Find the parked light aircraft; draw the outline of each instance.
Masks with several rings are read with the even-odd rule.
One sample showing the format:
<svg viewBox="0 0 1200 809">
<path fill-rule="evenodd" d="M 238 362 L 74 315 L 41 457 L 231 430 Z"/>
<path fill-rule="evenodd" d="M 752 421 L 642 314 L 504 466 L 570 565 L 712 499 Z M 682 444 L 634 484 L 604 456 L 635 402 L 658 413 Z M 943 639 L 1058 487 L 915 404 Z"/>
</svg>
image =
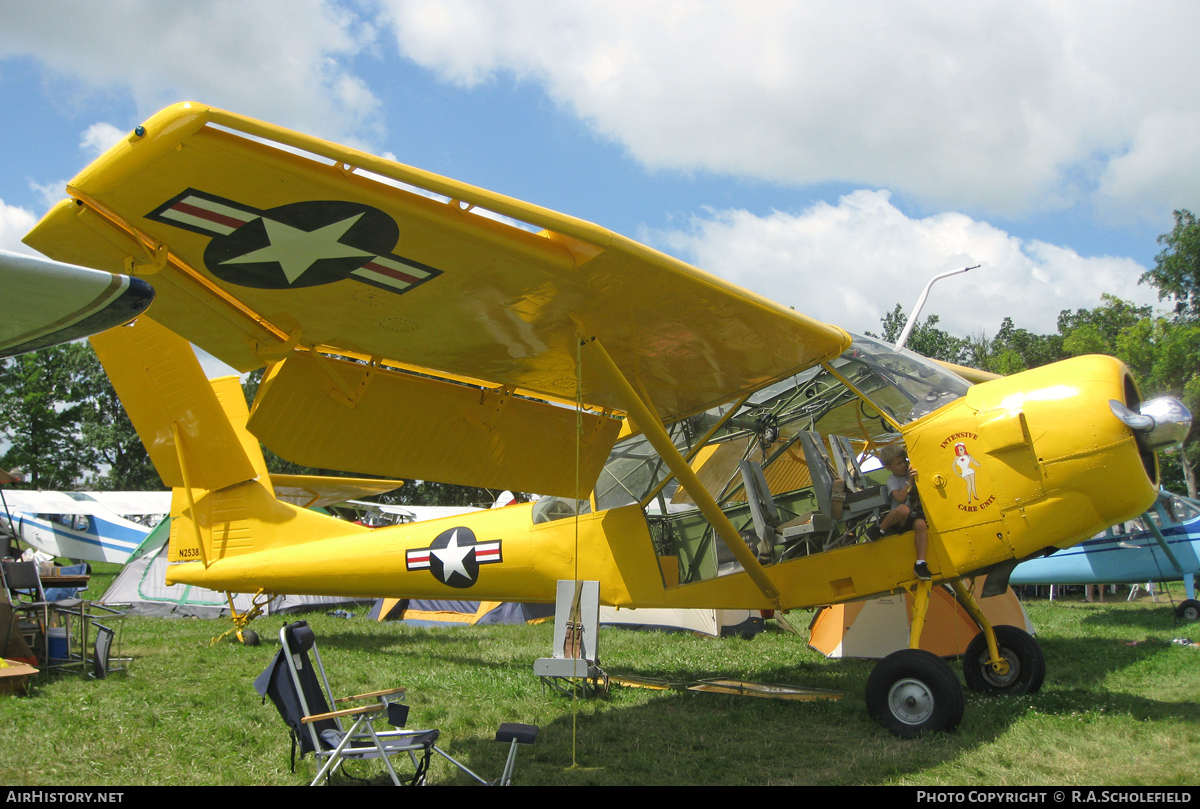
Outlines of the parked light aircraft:
<svg viewBox="0 0 1200 809">
<path fill-rule="evenodd" d="M 0 250 L 0 357 L 12 356 L 79 339 L 129 321 L 147 308 L 153 300 L 153 290 L 146 281 L 121 274 L 115 274 Z"/>
<path fill-rule="evenodd" d="M 1075 541 L 1145 511 L 1156 495 L 1156 446 L 1180 439 L 1191 419 L 1175 401 L 1143 403 L 1125 367 L 1111 357 L 1085 357 L 972 386 L 946 367 L 809 318 L 590 223 L 234 114 L 186 102 L 159 112 L 71 181 L 68 194 L 26 237 L 27 244 L 61 260 L 152 279 L 158 294 L 152 318 L 241 371 L 268 366 L 248 421 L 249 431 L 284 458 L 308 465 L 544 494 L 540 502 L 371 531 L 277 502 L 189 363 L 185 342 L 146 318 L 95 339 L 99 354 L 162 476 L 175 490 L 169 580 L 217 589 L 553 602 L 558 579 L 598 579 L 603 603 L 614 606 L 780 609 L 820 605 L 910 589 L 917 596 L 912 643 L 876 666 L 866 689 L 870 713 L 901 736 L 954 727 L 963 711 L 963 688 L 947 663 L 917 648 L 932 584 L 916 580 L 912 533 L 863 542 L 866 526 L 887 507 L 885 495 L 860 484 L 855 459 L 888 442 L 906 442 L 929 523 L 929 565 L 936 581 L 950 582 L 982 629 L 987 651 L 964 666 L 968 686 L 992 693 L 1024 693 L 1040 685 L 1045 663 L 1037 643 L 1019 630 L 993 631 L 961 578 L 983 571 L 1002 580 L 1016 560 Z"/>
<path fill-rule="evenodd" d="M 157 523 L 169 514 L 172 492 L 81 492 L 29 491 L 6 489 L 3 494 L 3 506 L 0 510 L 0 522 L 28 545 L 54 557 L 67 557 L 73 560 L 124 563 Z"/>
<path fill-rule="evenodd" d="M 1162 491 L 1152 508 L 1140 517 L 1112 526 L 1089 540 L 1046 557 L 1023 562 L 1014 569 L 1010 580 L 1011 584 L 1131 584 L 1183 580 L 1186 586 L 1186 599 L 1175 608 L 1178 616 L 1190 621 L 1200 619 L 1200 601 L 1196 600 L 1194 577 L 1200 570 L 1200 502 Z"/>
</svg>

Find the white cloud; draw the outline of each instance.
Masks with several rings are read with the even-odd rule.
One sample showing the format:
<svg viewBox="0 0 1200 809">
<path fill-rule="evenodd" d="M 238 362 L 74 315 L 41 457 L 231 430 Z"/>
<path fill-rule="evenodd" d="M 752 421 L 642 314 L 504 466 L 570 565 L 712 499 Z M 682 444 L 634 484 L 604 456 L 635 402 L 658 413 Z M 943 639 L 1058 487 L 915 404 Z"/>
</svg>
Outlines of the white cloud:
<svg viewBox="0 0 1200 809">
<path fill-rule="evenodd" d="M 43 211 L 47 211 L 67 196 L 66 191 L 67 179 L 62 179 L 46 183 L 39 183 L 29 180 L 29 186 L 36 194 L 40 202 Z"/>
<path fill-rule="evenodd" d="M 935 274 L 976 264 L 981 268 L 937 283 L 921 315 L 938 314 L 941 326 L 962 337 L 983 330 L 993 336 L 1005 316 L 1012 316 L 1016 325 L 1040 333 L 1055 332 L 1059 310 L 1097 307 L 1102 291 L 1146 304 L 1156 301 L 1151 290 L 1136 283 L 1144 268 L 1129 258 L 1085 258 L 1067 248 L 1036 241 L 1025 242 L 989 224 L 958 213 L 944 213 L 921 219 L 907 217 L 892 204 L 886 191 L 859 190 L 843 197 L 836 206 L 820 203 L 799 214 L 776 212 L 763 218 L 741 210 L 714 211 L 693 219 L 689 229 L 643 234 L 645 238 L 715 274 L 797 310 L 854 331 L 880 331 L 880 318 L 898 302 L 909 312 L 925 284 Z"/>
<path fill-rule="evenodd" d="M 544 85 L 548 94 L 651 168 L 713 171 L 796 184 L 839 181 L 896 189 L 936 205 L 1013 214 L 1068 205 L 1093 196 L 1101 207 L 1156 206 L 1194 194 L 1195 168 L 1200 167 L 1200 95 L 1194 77 L 1200 68 L 1200 51 L 1191 42 L 1200 26 L 1200 5 L 1185 0 L 1147 4 L 1076 2 L 928 2 L 904 3 L 661 0 L 657 2 L 518 0 L 501 4 L 482 0 L 383 0 L 384 16 L 403 52 L 448 81 L 469 86 L 506 74 Z M 1169 150 L 1184 156 L 1172 172 Z"/>
<path fill-rule="evenodd" d="M 21 239 L 33 226 L 37 220 L 36 214 L 28 210 L 17 206 L 9 206 L 0 199 L 0 249 L 31 255 L 38 255 L 35 251 L 21 243 Z"/>
<path fill-rule="evenodd" d="M 90 161 L 98 157 L 112 146 L 128 135 L 128 132 L 106 122 L 98 122 L 90 126 L 81 134 L 80 143 L 80 149 Z"/>
<path fill-rule="evenodd" d="M 227 0 L 175 3 L 140 0 L 100 3 L 47 3 L 36 0 L 8 0 L 0 6 L 0 57 L 31 56 L 53 74 L 79 82 L 84 88 L 131 93 L 143 117 L 169 103 L 190 98 L 326 137 L 343 138 L 370 124 L 379 100 L 345 62 L 371 43 L 374 29 L 347 10 L 322 0 L 259 0 L 249 3 Z"/>
</svg>

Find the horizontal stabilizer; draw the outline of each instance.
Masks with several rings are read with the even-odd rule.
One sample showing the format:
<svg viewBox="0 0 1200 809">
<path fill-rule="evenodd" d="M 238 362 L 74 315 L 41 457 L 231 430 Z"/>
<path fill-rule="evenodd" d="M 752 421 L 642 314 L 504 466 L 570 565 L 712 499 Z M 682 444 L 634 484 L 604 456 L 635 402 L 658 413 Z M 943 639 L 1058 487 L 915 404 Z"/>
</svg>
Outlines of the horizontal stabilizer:
<svg viewBox="0 0 1200 809">
<path fill-rule="evenodd" d="M 384 494 L 403 486 L 403 480 L 329 476 L 270 474 L 270 478 L 276 495 L 280 500 L 307 508 L 322 507 L 363 497 Z"/>
<path fill-rule="evenodd" d="M 176 489 L 174 494 L 168 562 L 203 562 L 207 565 L 223 559 L 335 538 L 351 538 L 370 531 L 370 529 L 280 501 L 260 480 L 249 480 L 217 491 Z"/>
</svg>

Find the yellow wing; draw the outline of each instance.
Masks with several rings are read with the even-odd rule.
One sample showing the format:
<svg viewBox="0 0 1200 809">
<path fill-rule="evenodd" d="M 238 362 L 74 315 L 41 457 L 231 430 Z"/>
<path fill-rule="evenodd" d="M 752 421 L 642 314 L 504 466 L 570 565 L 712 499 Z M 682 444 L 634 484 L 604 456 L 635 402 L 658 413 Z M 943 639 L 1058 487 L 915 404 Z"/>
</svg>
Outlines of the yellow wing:
<svg viewBox="0 0 1200 809">
<path fill-rule="evenodd" d="M 71 181 L 64 200 L 25 239 L 53 258 L 146 277 L 157 289 L 154 318 L 241 371 L 275 362 L 255 404 L 250 427 L 274 451 L 299 463 L 357 471 L 571 495 L 575 493 L 575 414 L 559 405 L 581 399 L 585 406 L 579 477 L 587 493 L 617 434 L 615 396 L 577 360 L 580 336 L 596 337 L 665 421 L 674 421 L 836 355 L 849 345 L 848 335 L 590 223 L 220 110 L 184 102 L 159 113 Z"/>
</svg>

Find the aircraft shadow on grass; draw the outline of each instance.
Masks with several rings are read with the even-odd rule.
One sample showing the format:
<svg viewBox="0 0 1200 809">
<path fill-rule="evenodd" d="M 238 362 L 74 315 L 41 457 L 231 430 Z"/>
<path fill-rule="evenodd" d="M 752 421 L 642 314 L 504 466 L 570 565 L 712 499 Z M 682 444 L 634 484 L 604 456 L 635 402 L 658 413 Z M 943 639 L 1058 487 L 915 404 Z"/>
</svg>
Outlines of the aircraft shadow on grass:
<svg viewBox="0 0 1200 809">
<path fill-rule="evenodd" d="M 874 661 L 845 660 L 832 664 L 800 654 L 794 664 L 755 673 L 758 682 L 795 684 L 845 692 L 841 701 L 798 702 L 679 691 L 660 691 L 643 704 L 621 704 L 638 699 L 635 690 L 617 687 L 602 711 L 593 710 L 594 697 L 580 711 L 575 747 L 580 770 L 570 772 L 573 720 L 570 696 L 544 690 L 543 712 L 558 710 L 558 716 L 542 726 L 537 744 L 519 752 L 515 783 L 601 784 L 606 783 L 671 784 L 696 782 L 696 773 L 710 773 L 712 784 L 873 782 L 924 770 L 941 760 L 949 761 L 1001 737 L 1032 709 L 1043 715 L 1064 716 L 1103 708 L 1106 714 L 1153 721 L 1173 719 L 1200 723 L 1200 706 L 1186 701 L 1158 700 L 1120 692 L 1096 692 L 1096 684 L 1112 674 L 1172 651 L 1166 643 L 1153 640 L 1130 647 L 1115 639 L 1042 639 L 1048 658 L 1057 662 L 1043 691 L 1015 700 L 967 694 L 972 709 L 960 735 L 932 735 L 918 748 L 896 743 L 865 716 L 860 697 Z M 479 668 L 479 635 L 470 632 L 388 637 L 335 632 L 321 635 L 321 646 L 338 651 L 396 655 L 399 681 L 411 680 L 414 667 L 404 661 L 405 648 L 434 645 L 434 654 L 423 653 L 420 665 L 433 666 L 432 684 L 420 687 L 433 708 L 441 707 L 436 666 Z M 503 750 L 487 735 L 476 738 L 448 738 L 448 750 L 471 768 L 486 775 L 503 766 Z M 640 666 L 610 654 L 605 660 L 615 674 L 686 681 L 725 676 L 730 672 L 669 665 Z M 774 754 L 781 744 L 792 750 L 822 750 L 819 763 L 810 756 Z M 541 684 L 529 672 L 526 688 L 542 692 Z M 526 665 L 494 661 L 505 670 Z M 421 708 L 415 708 L 414 725 L 422 725 Z M 1096 655 L 1096 644 L 1104 644 L 1105 655 Z M 1071 660 L 1087 660 L 1087 665 L 1069 666 Z M 534 721 L 529 717 L 504 717 L 513 721 Z"/>
</svg>

